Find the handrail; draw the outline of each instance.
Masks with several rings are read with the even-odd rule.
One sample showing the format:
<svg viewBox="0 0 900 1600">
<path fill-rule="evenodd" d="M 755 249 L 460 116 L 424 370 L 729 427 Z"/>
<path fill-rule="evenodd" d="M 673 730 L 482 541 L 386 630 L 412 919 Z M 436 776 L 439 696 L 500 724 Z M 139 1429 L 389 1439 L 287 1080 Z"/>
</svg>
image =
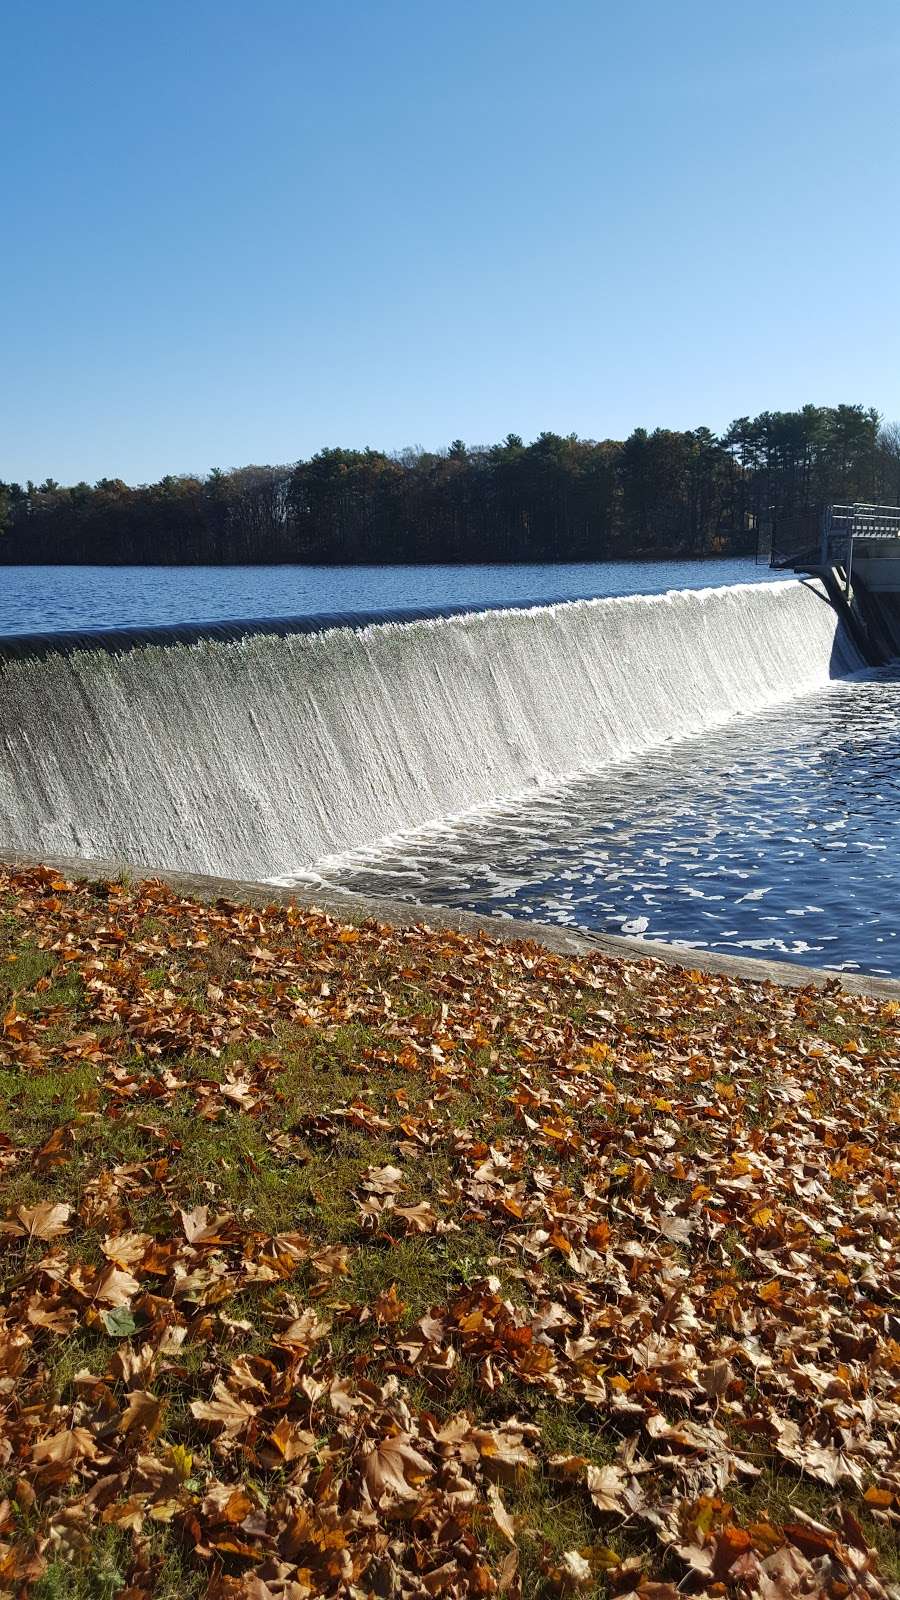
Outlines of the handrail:
<svg viewBox="0 0 900 1600">
<path fill-rule="evenodd" d="M 854 538 L 863 537 L 870 539 L 900 539 L 900 507 L 884 506 L 861 502 L 850 504 L 835 504 L 829 507 L 826 516 L 830 531 Z"/>
<path fill-rule="evenodd" d="M 818 511 L 812 509 L 787 516 L 773 524 L 769 567 L 798 570 L 824 570 L 843 567 L 845 592 L 850 595 L 855 546 L 857 541 L 900 544 L 900 506 L 888 506 L 865 502 L 831 504 Z M 802 538 L 816 543 L 798 543 Z"/>
</svg>

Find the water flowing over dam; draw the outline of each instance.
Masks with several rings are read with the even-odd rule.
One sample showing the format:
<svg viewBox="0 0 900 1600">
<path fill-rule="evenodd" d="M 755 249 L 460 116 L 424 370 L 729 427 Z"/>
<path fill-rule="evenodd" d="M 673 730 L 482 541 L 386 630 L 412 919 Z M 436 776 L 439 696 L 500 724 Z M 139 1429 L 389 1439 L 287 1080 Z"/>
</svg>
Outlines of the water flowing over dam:
<svg viewBox="0 0 900 1600">
<path fill-rule="evenodd" d="M 838 617 L 816 585 L 792 581 L 717 589 L 384 620 L 340 617 L 136 633 L 8 637 L 0 642 L 0 847 L 32 854 L 75 855 L 248 878 L 297 872 L 321 859 L 709 728 L 815 689 L 864 665 Z"/>
</svg>

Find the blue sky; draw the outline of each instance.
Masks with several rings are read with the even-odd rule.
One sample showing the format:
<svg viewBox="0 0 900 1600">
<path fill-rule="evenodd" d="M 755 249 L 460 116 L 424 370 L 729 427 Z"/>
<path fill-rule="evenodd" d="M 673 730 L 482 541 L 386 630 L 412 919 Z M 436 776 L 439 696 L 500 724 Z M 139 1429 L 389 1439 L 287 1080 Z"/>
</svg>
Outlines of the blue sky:
<svg viewBox="0 0 900 1600">
<path fill-rule="evenodd" d="M 751 8 L 708 0 L 645 0 L 641 5 L 535 0 L 238 0 L 6 0 L 0 11 L 0 176 L 2 180 L 0 478 L 149 480 L 166 472 L 292 460 L 327 444 L 434 447 L 550 430 L 622 438 L 637 424 L 722 427 L 737 414 L 807 402 L 862 401 L 900 418 L 900 326 L 898 322 L 900 9 L 894 0 L 760 0 Z"/>
</svg>

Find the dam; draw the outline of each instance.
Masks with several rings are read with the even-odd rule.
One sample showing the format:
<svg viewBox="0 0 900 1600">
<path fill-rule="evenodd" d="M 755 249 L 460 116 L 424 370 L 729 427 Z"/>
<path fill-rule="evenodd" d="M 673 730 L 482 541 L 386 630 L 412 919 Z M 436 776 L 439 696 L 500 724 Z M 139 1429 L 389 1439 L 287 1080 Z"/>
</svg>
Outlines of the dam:
<svg viewBox="0 0 900 1600">
<path fill-rule="evenodd" d="M 810 693 L 865 666 L 851 635 L 818 583 L 790 580 L 719 588 L 469 611 L 459 608 L 170 628 L 5 637 L 0 643 L 0 841 L 5 850 L 94 857 L 243 878 L 281 878 L 315 870 L 317 862 L 374 846 L 380 840 L 525 796 Z"/>
</svg>

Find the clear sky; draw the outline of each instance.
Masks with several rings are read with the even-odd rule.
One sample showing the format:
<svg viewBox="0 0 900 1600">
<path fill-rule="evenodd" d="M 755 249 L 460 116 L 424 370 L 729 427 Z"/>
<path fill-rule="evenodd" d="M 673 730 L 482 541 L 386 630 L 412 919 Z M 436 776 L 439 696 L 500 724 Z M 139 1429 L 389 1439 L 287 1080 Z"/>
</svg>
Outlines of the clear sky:
<svg viewBox="0 0 900 1600">
<path fill-rule="evenodd" d="M 149 480 L 166 472 L 292 460 L 327 444 L 440 447 L 458 436 L 473 444 L 546 429 L 622 438 L 637 424 L 723 428 L 737 414 L 801 404 L 861 401 L 900 417 L 900 162 L 900 6 L 893 0 L 759 0 L 752 7 L 707 0 L 195 0 L 0 0 L 2 240 L 0 255 L 0 478 Z"/>
</svg>

